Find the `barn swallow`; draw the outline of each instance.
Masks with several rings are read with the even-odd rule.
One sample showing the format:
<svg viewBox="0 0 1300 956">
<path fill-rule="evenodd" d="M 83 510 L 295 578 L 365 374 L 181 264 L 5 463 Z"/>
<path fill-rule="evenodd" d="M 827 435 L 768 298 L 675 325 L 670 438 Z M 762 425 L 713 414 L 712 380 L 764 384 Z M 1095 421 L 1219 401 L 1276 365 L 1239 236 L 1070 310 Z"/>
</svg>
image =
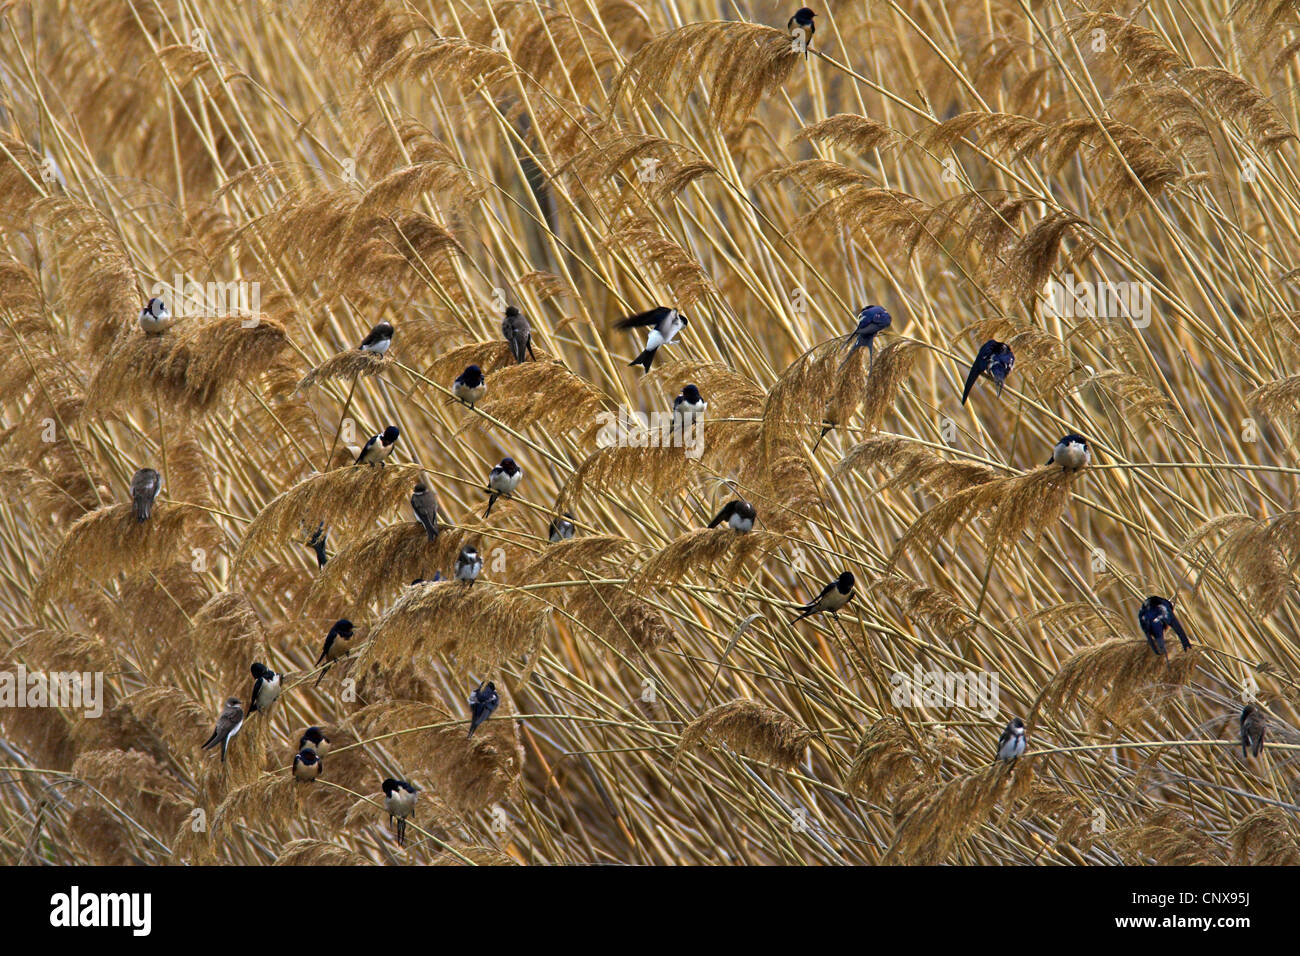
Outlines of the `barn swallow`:
<svg viewBox="0 0 1300 956">
<path fill-rule="evenodd" d="M 787 24 L 788 31 L 791 38 L 802 43 L 802 47 L 806 60 L 811 46 L 812 37 L 815 32 L 814 18 L 816 15 L 810 8 L 804 7 L 798 10 L 789 20 Z"/>
<path fill-rule="evenodd" d="M 311 726 L 306 729 L 299 742 L 299 750 L 312 749 L 322 756 L 327 755 L 332 745 L 319 726 Z"/>
<path fill-rule="evenodd" d="M 385 459 L 390 455 L 396 442 L 400 435 L 400 429 L 396 426 L 389 424 L 382 433 L 375 434 L 368 440 L 359 453 L 355 465 L 363 464 L 370 465 L 378 464 L 383 467 Z"/>
<path fill-rule="evenodd" d="M 471 363 L 453 382 L 451 394 L 472 409 L 478 401 L 482 399 L 486 392 L 486 381 L 479 366 Z"/>
<path fill-rule="evenodd" d="M 740 533 L 747 533 L 752 530 L 756 517 L 756 509 L 752 504 L 741 499 L 736 499 L 726 503 L 709 524 L 708 528 L 714 528 L 724 522 L 732 529 Z"/>
<path fill-rule="evenodd" d="M 254 662 L 250 668 L 251 674 L 255 678 L 247 711 L 249 715 L 258 710 L 266 712 L 281 693 L 281 676 L 259 662 Z"/>
<path fill-rule="evenodd" d="M 847 364 L 857 350 L 865 346 L 869 352 L 869 370 L 874 359 L 874 339 L 877 334 L 890 326 L 892 321 L 891 316 L 884 308 L 876 305 L 867 305 L 858 314 L 858 324 L 855 330 L 846 336 L 846 340 L 852 343 L 848 354 L 840 365 L 841 369 Z"/>
<path fill-rule="evenodd" d="M 699 419 L 708 407 L 695 384 L 688 384 L 674 400 L 673 409 L 674 426 L 686 427 Z"/>
<path fill-rule="evenodd" d="M 399 846 L 404 846 L 407 817 L 413 817 L 419 788 L 405 781 L 389 778 L 383 781 L 382 788 L 385 795 L 385 808 L 388 812 L 390 827 L 396 822 L 396 841 Z"/>
<path fill-rule="evenodd" d="M 1006 378 L 1013 368 L 1015 360 L 1013 352 L 1007 344 L 990 339 L 981 346 L 968 374 L 961 401 L 964 406 L 975 381 L 982 375 L 988 376 L 995 384 L 999 398 L 1002 393 Z"/>
<path fill-rule="evenodd" d="M 501 326 L 503 336 L 509 347 L 511 353 L 519 364 L 525 361 L 526 356 L 535 359 L 535 355 L 531 344 L 531 327 L 528 319 L 515 306 L 508 306 L 505 311 Z"/>
<path fill-rule="evenodd" d="M 1076 434 L 1071 433 L 1064 436 L 1055 446 L 1052 456 L 1049 460 L 1048 465 L 1057 464 L 1061 466 L 1066 473 L 1077 473 L 1088 465 L 1090 461 L 1090 446 L 1086 439 Z"/>
<path fill-rule="evenodd" d="M 307 546 L 314 550 L 319 568 L 323 568 L 328 561 L 327 548 L 327 530 L 322 520 L 315 531 L 307 542 Z"/>
<path fill-rule="evenodd" d="M 432 491 L 422 482 L 418 482 L 415 486 L 410 501 L 414 514 L 427 533 L 428 540 L 432 542 L 436 540 L 439 533 L 437 518 L 438 504 L 436 494 Z"/>
<path fill-rule="evenodd" d="M 1017 716 L 1009 722 L 999 738 L 996 751 L 995 759 L 1002 761 L 1013 761 L 1025 753 L 1027 744 L 1026 727 L 1024 721 Z"/>
<path fill-rule="evenodd" d="M 244 715 L 242 705 L 238 698 L 232 697 L 225 700 L 225 705 L 217 720 L 212 734 L 202 746 L 202 750 L 210 749 L 220 743 L 221 747 L 221 759 L 224 764 L 229 743 L 242 726 Z"/>
<path fill-rule="evenodd" d="M 319 777 L 323 770 L 323 761 L 316 750 L 309 748 L 304 748 L 295 755 L 292 768 L 294 778 L 300 782 L 310 783 Z"/>
<path fill-rule="evenodd" d="M 374 326 L 357 348 L 361 351 L 370 352 L 381 355 L 387 351 L 391 344 L 394 332 L 393 326 L 387 322 L 380 322 Z"/>
<path fill-rule="evenodd" d="M 623 329 L 642 327 L 649 327 L 645 348 L 638 357 L 629 363 L 629 367 L 644 366 L 645 371 L 649 372 L 658 349 L 673 342 L 677 334 L 689 324 L 686 316 L 674 308 L 658 307 L 626 318 L 618 322 L 616 328 Z"/>
<path fill-rule="evenodd" d="M 1165 639 L 1166 628 L 1172 628 L 1179 638 L 1184 652 L 1190 649 L 1191 644 L 1175 614 L 1172 602 L 1160 596 L 1150 596 L 1143 603 L 1138 613 L 1139 622 L 1151 650 L 1158 655 L 1163 656 L 1167 654 Z"/>
<path fill-rule="evenodd" d="M 506 457 L 497 465 L 492 468 L 489 474 L 488 480 L 489 502 L 483 518 L 488 516 L 495 502 L 500 495 L 510 496 L 518 485 L 523 475 L 522 470 L 511 457 Z"/>
<path fill-rule="evenodd" d="M 1266 723 L 1262 711 L 1255 704 L 1250 704 L 1243 709 L 1240 715 L 1240 737 L 1242 746 L 1243 760 L 1251 756 L 1258 757 L 1263 749 L 1266 731 Z"/>
<path fill-rule="evenodd" d="M 855 579 L 851 572 L 845 570 L 836 580 L 829 583 L 824 587 L 817 597 L 802 607 L 801 612 L 792 623 L 819 612 L 828 611 L 837 616 L 839 610 L 852 598 Z"/>
<path fill-rule="evenodd" d="M 487 720 L 498 707 L 500 700 L 493 683 L 489 681 L 485 684 L 481 684 L 471 694 L 468 701 L 472 709 L 472 719 L 467 738 L 471 736 L 480 724 Z"/>
<path fill-rule="evenodd" d="M 454 575 L 456 580 L 467 582 L 471 586 L 481 571 L 483 562 L 477 550 L 467 543 L 462 549 L 456 561 Z"/>
<path fill-rule="evenodd" d="M 141 311 L 138 322 L 141 328 L 146 334 L 152 335 L 161 334 L 174 323 L 174 319 L 169 312 L 162 298 L 155 297 L 150 299 Z"/>
<path fill-rule="evenodd" d="M 316 667 L 325 661 L 325 665 L 313 686 L 317 686 L 334 661 L 348 653 L 351 647 L 351 643 L 355 635 L 354 623 L 347 619 L 339 619 L 331 628 L 326 637 L 322 651 L 316 662 Z"/>
<path fill-rule="evenodd" d="M 576 529 L 574 522 L 574 515 L 567 511 L 562 514 L 553 518 L 550 523 L 548 530 L 548 541 L 554 543 L 574 538 Z"/>
<path fill-rule="evenodd" d="M 142 468 L 133 475 L 130 485 L 134 514 L 138 523 L 145 523 L 151 515 L 155 500 L 161 488 L 161 479 L 159 473 L 151 468 Z"/>
</svg>

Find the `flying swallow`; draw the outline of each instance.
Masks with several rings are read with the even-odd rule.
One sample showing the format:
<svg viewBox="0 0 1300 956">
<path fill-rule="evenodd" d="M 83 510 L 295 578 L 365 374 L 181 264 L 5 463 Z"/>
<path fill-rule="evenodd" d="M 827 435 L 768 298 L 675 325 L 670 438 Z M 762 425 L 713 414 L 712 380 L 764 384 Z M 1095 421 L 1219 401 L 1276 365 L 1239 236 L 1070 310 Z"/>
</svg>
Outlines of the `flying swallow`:
<svg viewBox="0 0 1300 956">
<path fill-rule="evenodd" d="M 665 345 L 672 344 L 677 334 L 689 324 L 686 316 L 674 308 L 658 307 L 645 312 L 630 316 L 618 322 L 616 328 L 623 329 L 642 327 L 649 327 L 645 348 L 639 356 L 629 363 L 629 367 L 641 365 L 649 372 L 658 349 Z"/>
<path fill-rule="evenodd" d="M 327 530 L 322 520 L 315 531 L 307 542 L 307 546 L 313 549 L 317 559 L 319 568 L 323 568 L 328 561 L 327 548 Z"/>
<path fill-rule="evenodd" d="M 225 705 L 217 720 L 212 734 L 202 746 L 202 750 L 210 749 L 220 743 L 221 747 L 221 759 L 224 764 L 229 743 L 242 726 L 244 715 L 242 705 L 238 698 L 232 697 L 225 700 Z"/>
<path fill-rule="evenodd" d="M 548 530 L 548 541 L 554 543 L 574 538 L 576 529 L 574 515 L 567 511 L 551 520 Z"/>
<path fill-rule="evenodd" d="M 756 517 L 756 509 L 752 504 L 741 499 L 736 499 L 726 503 L 709 524 L 708 528 L 714 528 L 723 523 L 727 523 L 728 527 L 740 533 L 747 533 L 752 530 Z"/>
<path fill-rule="evenodd" d="M 509 347 L 510 351 L 518 363 L 522 363 L 528 356 L 536 360 L 531 343 L 531 327 L 528 319 L 515 306 L 508 306 L 505 311 L 501 326 L 503 336 Z"/>
<path fill-rule="evenodd" d="M 281 693 L 281 676 L 259 662 L 254 662 L 250 668 L 251 674 L 255 678 L 247 711 L 249 715 L 258 710 L 266 712 Z"/>
<path fill-rule="evenodd" d="M 313 686 L 318 685 L 332 663 L 339 658 L 347 654 L 351 647 L 351 643 L 355 635 L 354 623 L 347 619 L 339 619 L 331 628 L 326 637 L 322 651 L 316 662 L 316 667 L 325 661 L 325 665 Z"/>
<path fill-rule="evenodd" d="M 489 474 L 488 480 L 489 502 L 483 518 L 488 516 L 495 502 L 500 495 L 510 496 L 518 485 L 523 475 L 522 470 L 511 457 L 506 457 L 497 465 L 492 468 Z"/>
<path fill-rule="evenodd" d="M 471 694 L 468 701 L 472 709 L 472 719 L 467 738 L 471 736 L 480 724 L 487 720 L 498 707 L 500 700 L 493 683 L 489 681 L 485 684 L 481 684 Z"/>
<path fill-rule="evenodd" d="M 890 326 L 892 322 L 891 316 L 883 307 L 876 305 L 867 305 L 858 314 L 858 324 L 855 330 L 845 337 L 846 341 L 851 342 L 851 347 L 848 354 L 840 365 L 841 369 L 847 364 L 857 350 L 867 346 L 869 354 L 869 370 L 874 360 L 874 339 L 877 334 Z"/>
<path fill-rule="evenodd" d="M 1266 731 L 1266 723 L 1262 711 L 1254 703 L 1245 707 L 1240 715 L 1240 737 L 1242 746 L 1243 760 L 1251 756 L 1258 757 L 1263 749 Z"/>
<path fill-rule="evenodd" d="M 462 549 L 456 561 L 454 575 L 456 580 L 467 582 L 471 586 L 481 571 L 483 562 L 479 554 L 473 546 L 466 544 Z"/>
<path fill-rule="evenodd" d="M 299 742 L 299 750 L 312 749 L 322 756 L 326 755 L 332 747 L 329 739 L 318 726 L 311 726 L 306 729 Z"/>
<path fill-rule="evenodd" d="M 801 612 L 794 620 L 796 622 L 815 613 L 827 611 L 838 617 L 838 611 L 852 598 L 855 579 L 851 572 L 845 570 L 837 579 L 827 584 L 817 597 L 802 607 Z"/>
<path fill-rule="evenodd" d="M 1058 464 L 1068 473 L 1072 472 L 1077 473 L 1089 464 L 1091 455 L 1089 443 L 1081 436 L 1072 433 L 1064 436 L 1055 447 L 1052 455 L 1047 465 Z"/>
<path fill-rule="evenodd" d="M 814 19 L 816 15 L 810 8 L 804 7 L 797 10 L 787 23 L 788 32 L 792 39 L 802 42 L 802 47 L 806 60 L 811 46 L 811 41 L 815 30 Z"/>
<path fill-rule="evenodd" d="M 995 759 L 1002 761 L 1013 761 L 1025 753 L 1027 744 L 1026 727 L 1024 722 L 1021 718 L 1017 717 L 1011 720 L 1002 733 L 998 741 Z"/>
<path fill-rule="evenodd" d="M 316 750 L 309 748 L 304 748 L 296 754 L 293 761 L 292 772 L 295 779 L 300 782 L 310 783 L 319 777 L 323 770 L 323 761 Z"/>
<path fill-rule="evenodd" d="M 1139 623 L 1151 650 L 1158 655 L 1163 656 L 1167 654 L 1165 639 L 1165 629 L 1172 628 L 1179 638 L 1183 651 L 1190 650 L 1191 644 L 1175 614 L 1172 602 L 1160 596 L 1150 596 L 1144 602 L 1138 612 Z"/>
<path fill-rule="evenodd" d="M 484 397 L 487 388 L 485 379 L 479 366 L 475 364 L 471 364 L 453 381 L 452 390 L 454 397 L 473 409 L 477 401 Z"/>
<path fill-rule="evenodd" d="M 419 788 L 405 781 L 389 778 L 383 781 L 382 788 L 385 795 L 385 808 L 388 813 L 390 826 L 396 821 L 396 841 L 399 846 L 404 846 L 407 817 L 413 817 Z"/>
<path fill-rule="evenodd" d="M 145 523 L 151 515 L 155 500 L 161 488 L 161 478 L 158 472 L 151 468 L 142 468 L 133 475 L 130 485 L 134 514 L 138 523 Z"/>
<path fill-rule="evenodd" d="M 361 351 L 370 352 L 381 355 L 387 351 L 391 344 L 394 332 L 393 326 L 387 322 L 380 322 L 374 326 L 357 348 Z"/>
<path fill-rule="evenodd" d="M 695 384 L 688 384 L 674 400 L 673 409 L 674 426 L 686 427 L 699 419 L 708 407 Z"/>
<path fill-rule="evenodd" d="M 152 335 L 161 334 L 174 323 L 174 319 L 169 312 L 162 298 L 155 297 L 150 299 L 141 311 L 138 321 L 141 328 L 146 334 Z"/>
<path fill-rule="evenodd" d="M 365 464 L 370 465 L 378 464 L 382 467 L 386 458 L 391 454 L 394 446 L 400 435 L 400 430 L 397 426 L 389 425 L 384 431 L 371 437 L 362 448 L 356 460 L 355 465 Z"/>
<path fill-rule="evenodd" d="M 1013 368 L 1015 361 L 1013 352 L 1007 344 L 990 339 L 981 346 L 968 374 L 961 401 L 964 406 L 975 381 L 982 375 L 988 376 L 995 384 L 999 398 L 1002 393 L 1006 378 Z"/>
<path fill-rule="evenodd" d="M 430 542 L 435 541 L 439 533 L 437 518 L 438 504 L 436 494 L 422 482 L 418 482 L 415 486 L 410 501 L 412 508 L 417 519 L 424 528 Z"/>
</svg>

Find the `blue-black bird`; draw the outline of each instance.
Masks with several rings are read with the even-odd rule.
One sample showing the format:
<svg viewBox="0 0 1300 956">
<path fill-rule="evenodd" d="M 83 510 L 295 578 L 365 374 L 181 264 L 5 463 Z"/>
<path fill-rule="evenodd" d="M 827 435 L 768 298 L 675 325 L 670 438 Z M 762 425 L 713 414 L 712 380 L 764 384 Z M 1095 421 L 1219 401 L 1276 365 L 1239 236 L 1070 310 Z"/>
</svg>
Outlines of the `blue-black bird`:
<svg viewBox="0 0 1300 956">
<path fill-rule="evenodd" d="M 147 335 L 156 335 L 162 333 L 173 324 L 174 320 L 162 299 L 156 297 L 150 299 L 139 315 L 139 325 Z"/>
<path fill-rule="evenodd" d="M 990 339 L 981 346 L 971 367 L 966 381 L 961 401 L 964 406 L 976 380 L 982 375 L 989 377 L 995 384 L 999 398 L 1007 377 L 1014 365 L 1015 359 L 1011 348 L 1005 343 Z"/>
<path fill-rule="evenodd" d="M 397 426 L 389 425 L 382 432 L 371 437 L 363 447 L 358 455 L 355 464 L 362 464 L 371 465 L 378 464 L 383 467 L 385 460 L 391 453 L 396 442 L 400 435 L 400 430 Z"/>
<path fill-rule="evenodd" d="M 304 748 L 295 755 L 292 767 L 292 772 L 295 779 L 300 782 L 308 783 L 312 782 L 320 776 L 323 770 L 323 761 L 316 749 Z"/>
<path fill-rule="evenodd" d="M 812 38 L 815 31 L 814 19 L 816 15 L 810 8 L 804 7 L 796 11 L 787 24 L 788 31 L 791 38 L 799 42 L 806 60 L 810 49 Z"/>
<path fill-rule="evenodd" d="M 382 322 L 375 325 L 358 346 L 359 350 L 382 355 L 387 351 L 391 344 L 394 332 L 393 326 L 387 322 Z"/>
<path fill-rule="evenodd" d="M 305 731 L 299 741 L 299 750 L 308 749 L 315 750 L 319 755 L 324 756 L 330 751 L 331 744 L 329 739 L 318 726 L 310 726 Z"/>
<path fill-rule="evenodd" d="M 249 715 L 258 710 L 266 712 L 281 693 L 281 676 L 259 662 L 254 662 L 250 669 L 254 682 L 247 711 Z"/>
<path fill-rule="evenodd" d="M 838 617 L 838 611 L 852 598 L 855 581 L 854 574 L 844 570 L 838 578 L 825 586 L 817 597 L 802 607 L 801 612 L 792 623 L 816 613 L 829 612 Z"/>
<path fill-rule="evenodd" d="M 480 555 L 473 546 L 465 544 L 459 554 L 455 564 L 454 575 L 456 580 L 465 582 L 471 586 L 481 572 L 483 563 Z"/>
<path fill-rule="evenodd" d="M 347 619 L 339 619 L 331 628 L 326 637 L 322 651 L 316 662 L 316 667 L 325 661 L 325 665 L 317 679 L 314 685 L 318 685 L 332 663 L 339 658 L 346 655 L 351 648 L 355 632 L 353 623 Z"/>
<path fill-rule="evenodd" d="M 1055 447 L 1052 455 L 1047 465 L 1058 464 L 1067 473 L 1077 473 L 1090 463 L 1091 453 L 1088 441 L 1080 435 L 1071 433 L 1062 437 Z"/>
<path fill-rule="evenodd" d="M 523 475 L 522 470 L 512 458 L 506 457 L 497 465 L 492 468 L 489 474 L 488 481 L 489 502 L 483 518 L 488 517 L 497 498 L 502 495 L 510 496 L 518 485 Z"/>
<path fill-rule="evenodd" d="M 677 334 L 689 324 L 686 316 L 674 308 L 658 307 L 645 312 L 630 316 L 618 322 L 616 328 L 623 329 L 643 327 L 649 328 L 645 349 L 628 366 L 644 366 L 645 371 L 649 372 L 658 349 L 665 345 L 672 344 Z"/>
<path fill-rule="evenodd" d="M 1017 716 L 1009 722 L 999 738 L 996 751 L 996 760 L 1003 761 L 1013 761 L 1025 753 L 1027 742 L 1026 727 L 1024 721 Z"/>
<path fill-rule="evenodd" d="M 858 324 L 855 330 L 844 338 L 851 343 L 851 347 L 840 368 L 844 367 L 858 349 L 866 347 L 869 353 L 869 370 L 874 358 L 874 338 L 880 332 L 890 327 L 892 320 L 890 315 L 883 307 L 876 305 L 867 305 L 858 314 Z"/>
<path fill-rule="evenodd" d="M 522 314 L 519 309 L 513 306 L 508 306 L 505 311 L 501 327 L 503 335 L 516 362 L 521 364 L 527 356 L 536 359 L 531 343 L 531 327 L 527 317 Z"/>
<path fill-rule="evenodd" d="M 753 529 L 756 516 L 756 509 L 752 504 L 741 499 L 736 499 L 726 503 L 708 525 L 709 528 L 714 528 L 725 522 L 729 528 L 740 533 L 747 533 Z"/>
<path fill-rule="evenodd" d="M 1191 644 L 1181 624 L 1176 617 L 1172 602 L 1160 596 L 1150 596 L 1144 602 L 1139 610 L 1138 617 L 1141 628 L 1152 651 L 1158 655 L 1163 656 L 1167 654 L 1165 639 L 1165 631 L 1171 628 L 1179 638 L 1183 651 L 1189 651 Z"/>
<path fill-rule="evenodd" d="M 551 519 L 548 531 L 548 539 L 551 544 L 574 538 L 576 530 L 574 514 L 567 511 Z"/>
<path fill-rule="evenodd" d="M 471 364 L 453 381 L 452 390 L 454 397 L 473 409 L 475 404 L 484 397 L 487 388 L 485 379 L 479 366 L 475 364 Z"/>
<path fill-rule="evenodd" d="M 1263 749 L 1266 731 L 1266 725 L 1264 716 L 1260 708 L 1253 704 L 1249 704 L 1242 711 L 1240 715 L 1240 737 L 1242 746 L 1243 760 L 1251 756 L 1258 757 Z"/>
<path fill-rule="evenodd" d="M 472 709 L 472 719 L 467 738 L 471 736 L 480 724 L 487 720 L 498 707 L 500 700 L 493 683 L 489 681 L 475 689 L 470 696 L 468 701 Z"/>
<path fill-rule="evenodd" d="M 313 550 L 317 559 L 319 568 L 323 568 L 328 561 L 327 548 L 327 530 L 322 520 L 307 542 L 307 546 Z"/>
<path fill-rule="evenodd" d="M 399 846 L 404 846 L 407 818 L 413 817 L 419 788 L 405 781 L 389 778 L 383 781 L 382 788 L 385 795 L 385 808 L 388 813 L 391 827 L 396 820 L 396 841 Z"/>
<path fill-rule="evenodd" d="M 673 409 L 674 426 L 686 427 L 701 418 L 707 408 L 707 404 L 701 395 L 697 386 L 689 383 L 674 400 Z"/>
</svg>

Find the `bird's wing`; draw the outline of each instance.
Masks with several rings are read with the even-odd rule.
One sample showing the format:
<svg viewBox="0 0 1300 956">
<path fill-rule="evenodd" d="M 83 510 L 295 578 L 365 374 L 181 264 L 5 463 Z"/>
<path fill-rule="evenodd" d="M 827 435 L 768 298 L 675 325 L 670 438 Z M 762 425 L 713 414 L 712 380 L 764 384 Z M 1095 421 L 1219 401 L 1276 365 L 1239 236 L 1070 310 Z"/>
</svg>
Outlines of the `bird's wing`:
<svg viewBox="0 0 1300 956">
<path fill-rule="evenodd" d="M 970 369 L 965 385 L 962 398 L 962 405 L 966 402 L 968 395 L 979 375 L 988 369 L 993 353 L 992 343 L 985 343 L 980 349 Z"/>
<path fill-rule="evenodd" d="M 656 308 L 625 318 L 616 323 L 616 328 L 623 329 L 638 327 L 650 327 L 657 326 L 667 315 L 670 310 L 664 307 L 656 307 Z"/>
<path fill-rule="evenodd" d="M 1189 648 L 1191 643 L 1177 617 L 1171 615 L 1171 624 L 1173 629 L 1178 636 L 1182 645 L 1185 650 Z"/>
<path fill-rule="evenodd" d="M 728 502 L 711 521 L 708 526 L 710 528 L 715 528 L 723 522 L 728 521 L 735 512 L 736 508 L 735 502 Z"/>
<path fill-rule="evenodd" d="M 320 656 L 315 663 L 318 665 L 325 659 L 335 640 L 336 634 L 332 631 L 327 637 Z"/>
</svg>

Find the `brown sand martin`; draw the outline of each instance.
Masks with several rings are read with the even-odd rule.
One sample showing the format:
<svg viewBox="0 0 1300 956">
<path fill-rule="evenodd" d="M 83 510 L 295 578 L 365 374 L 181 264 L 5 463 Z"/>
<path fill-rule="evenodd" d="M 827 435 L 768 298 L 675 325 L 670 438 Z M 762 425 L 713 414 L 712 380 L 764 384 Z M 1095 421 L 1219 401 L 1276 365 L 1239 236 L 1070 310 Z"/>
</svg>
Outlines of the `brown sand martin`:
<svg viewBox="0 0 1300 956">
<path fill-rule="evenodd" d="M 231 697 L 226 700 L 224 708 L 218 718 L 212 734 L 202 746 L 201 750 L 207 750 L 215 746 L 219 743 L 221 747 L 221 761 L 225 762 L 229 742 L 237 733 L 242 725 L 244 717 L 242 705 L 238 698 Z"/>
<path fill-rule="evenodd" d="M 1240 714 L 1240 736 L 1244 760 L 1251 756 L 1258 757 L 1263 750 L 1266 731 L 1265 717 L 1259 707 L 1253 704 L 1248 704 Z"/>
<path fill-rule="evenodd" d="M 430 542 L 436 541 L 439 531 L 437 519 L 438 503 L 436 495 L 422 480 L 416 484 L 410 499 L 411 506 L 418 521 L 424 528 Z"/>
<path fill-rule="evenodd" d="M 130 485 L 134 514 L 138 523 L 145 523 L 151 515 L 156 498 L 161 488 L 161 479 L 159 473 L 151 468 L 142 468 L 133 475 Z"/>
<path fill-rule="evenodd" d="M 515 306 L 508 306 L 505 311 L 501 326 L 501 331 L 510 351 L 518 364 L 524 362 L 526 357 L 536 358 L 531 343 L 531 327 L 528 319 Z"/>
</svg>

